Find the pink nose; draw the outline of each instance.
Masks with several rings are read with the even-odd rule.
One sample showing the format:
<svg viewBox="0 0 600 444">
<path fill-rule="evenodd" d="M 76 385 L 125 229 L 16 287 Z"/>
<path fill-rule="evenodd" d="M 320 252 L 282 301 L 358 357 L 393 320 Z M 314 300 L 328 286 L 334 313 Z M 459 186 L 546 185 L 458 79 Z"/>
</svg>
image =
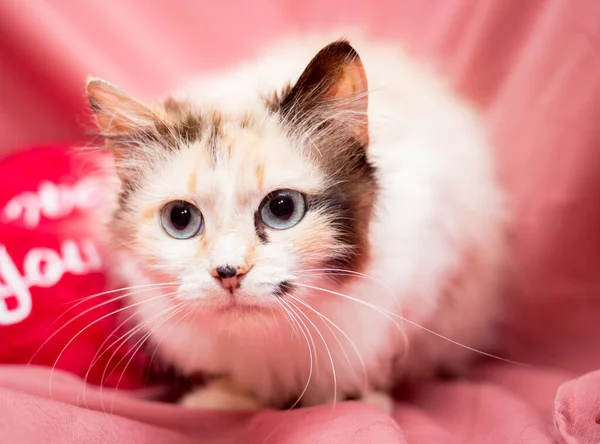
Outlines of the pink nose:
<svg viewBox="0 0 600 444">
<path fill-rule="evenodd" d="M 230 265 L 225 265 L 223 266 L 219 266 L 211 270 L 211 274 L 217 279 L 221 282 L 222 287 L 227 290 L 232 291 L 240 286 L 241 277 L 247 272 L 240 267 L 234 267 Z"/>
</svg>

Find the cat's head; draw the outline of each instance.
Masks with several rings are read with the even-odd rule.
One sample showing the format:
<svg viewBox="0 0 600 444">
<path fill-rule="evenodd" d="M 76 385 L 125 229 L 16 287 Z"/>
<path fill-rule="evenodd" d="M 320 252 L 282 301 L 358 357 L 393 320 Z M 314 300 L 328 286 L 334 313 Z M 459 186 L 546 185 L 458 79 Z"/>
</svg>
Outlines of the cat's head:
<svg viewBox="0 0 600 444">
<path fill-rule="evenodd" d="M 369 256 L 368 230 L 377 190 L 375 171 L 367 156 L 369 140 L 367 109 L 368 100 L 366 75 L 359 56 L 347 41 L 337 41 L 322 49 L 310 62 L 295 84 L 262 98 L 260 107 L 254 105 L 238 112 L 172 100 L 152 106 L 141 103 L 103 81 L 90 79 L 87 89 L 90 105 L 102 134 L 113 153 L 121 187 L 119 206 L 111 224 L 117 245 L 127 248 L 154 281 L 171 281 L 180 283 L 176 297 L 192 300 L 200 306 L 218 308 L 247 307 L 274 308 L 281 298 L 327 297 L 326 293 L 309 288 L 347 279 L 364 268 Z"/>
</svg>

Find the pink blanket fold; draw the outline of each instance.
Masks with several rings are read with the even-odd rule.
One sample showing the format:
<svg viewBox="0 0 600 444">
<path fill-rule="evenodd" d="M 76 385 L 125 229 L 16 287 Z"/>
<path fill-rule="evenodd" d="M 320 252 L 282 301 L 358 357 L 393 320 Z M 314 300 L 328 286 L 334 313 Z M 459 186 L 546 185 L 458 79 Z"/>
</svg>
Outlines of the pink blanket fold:
<svg viewBox="0 0 600 444">
<path fill-rule="evenodd" d="M 582 443 L 600 443 L 600 371 L 595 371 L 568 382 L 560 387 L 555 405 L 554 420 L 557 428 L 565 443 L 569 444 Z"/>
<path fill-rule="evenodd" d="M 145 400 L 141 391 L 137 396 L 91 387 L 85 388 L 78 378 L 59 372 L 53 374 L 47 369 L 31 367 L 5 366 L 0 372 L 0 421 L 0 429 L 9 442 L 22 443 L 36 442 L 53 443 L 105 443 L 114 442 L 183 444 L 190 443 L 254 444 L 271 443 L 285 444 L 380 443 L 398 444 L 415 443 L 481 444 L 520 443 L 554 443 L 561 436 L 569 442 L 597 443 L 600 438 L 600 428 L 598 424 L 600 373 L 596 372 L 574 380 L 566 372 L 537 368 L 524 368 L 508 364 L 489 363 L 480 366 L 469 381 L 438 382 L 430 384 L 405 401 L 397 401 L 393 419 L 365 404 L 348 402 L 336 405 L 282 412 L 231 413 L 201 412 Z M 557 424 L 557 431 L 553 424 L 553 415 Z"/>
<path fill-rule="evenodd" d="M 404 443 L 600 443 L 600 435 L 600 327 L 600 206 L 598 202 L 600 155 L 600 2 L 596 0 L 456 0 L 388 1 L 258 0 L 240 3 L 183 1 L 150 5 L 144 0 L 107 0 L 100 2 L 55 1 L 51 2 L 0 2 L 0 98 L 0 153 L 28 144 L 72 139 L 81 135 L 77 128 L 84 111 L 83 84 L 89 72 L 104 77 L 141 96 L 156 96 L 199 70 L 226 64 L 292 26 L 352 21 L 369 25 L 377 34 L 401 38 L 415 54 L 434 60 L 449 76 L 452 83 L 482 108 L 515 209 L 514 279 L 507 295 L 512 320 L 504 335 L 511 358 L 536 365 L 525 368 L 498 362 L 483 363 L 469 380 L 431 383 L 407 400 L 398 402 L 393 420 L 358 402 L 287 412 L 262 411 L 252 414 L 225 414 L 189 411 L 120 394 L 115 395 L 89 387 L 84 398 L 80 382 L 57 372 L 52 379 L 52 400 L 47 369 L 0 367 L 0 443 L 275 443 L 279 444 Z"/>
</svg>

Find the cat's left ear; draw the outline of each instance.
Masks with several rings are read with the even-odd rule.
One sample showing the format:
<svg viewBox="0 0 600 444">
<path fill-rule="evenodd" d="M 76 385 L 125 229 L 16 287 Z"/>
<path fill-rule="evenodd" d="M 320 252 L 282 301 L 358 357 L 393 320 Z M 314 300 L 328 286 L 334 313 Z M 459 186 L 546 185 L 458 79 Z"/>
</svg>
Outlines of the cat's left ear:
<svg viewBox="0 0 600 444">
<path fill-rule="evenodd" d="M 284 114 L 292 118 L 301 115 L 312 117 L 315 121 L 333 119 L 344 121 L 347 127 L 364 147 L 368 144 L 368 87 L 366 74 L 362 63 L 358 54 L 347 40 L 339 40 L 324 47 L 310 62 L 292 89 L 282 100 L 280 107 Z"/>
</svg>

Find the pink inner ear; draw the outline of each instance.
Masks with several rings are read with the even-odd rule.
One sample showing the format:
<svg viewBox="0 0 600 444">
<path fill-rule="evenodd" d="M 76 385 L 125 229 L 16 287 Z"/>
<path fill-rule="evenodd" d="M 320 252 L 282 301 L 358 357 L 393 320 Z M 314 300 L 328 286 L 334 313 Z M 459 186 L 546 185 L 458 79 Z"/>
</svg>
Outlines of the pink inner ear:
<svg viewBox="0 0 600 444">
<path fill-rule="evenodd" d="M 368 119 L 367 115 L 368 101 L 368 85 L 365 71 L 359 56 L 352 46 L 347 41 L 339 40 L 325 47 L 312 59 L 290 92 L 281 103 L 281 107 L 284 111 L 296 115 L 302 108 L 305 115 L 317 115 L 321 114 L 330 115 L 332 111 L 342 113 L 347 110 L 347 115 L 340 115 L 339 123 L 352 132 L 365 147 L 368 142 Z"/>
<path fill-rule="evenodd" d="M 141 127 L 151 125 L 156 122 L 157 117 L 149 108 L 126 94 L 116 87 L 106 82 L 99 80 L 93 80 L 88 83 L 87 92 L 91 107 L 96 119 L 97 124 L 102 131 L 113 132 L 125 132 L 130 130 L 134 127 Z"/>
<path fill-rule="evenodd" d="M 366 75 L 361 60 L 357 58 L 342 68 L 342 74 L 335 84 L 333 94 L 337 102 L 340 109 L 350 111 L 348 118 L 351 122 L 350 128 L 365 147 L 368 143 L 368 88 Z"/>
<path fill-rule="evenodd" d="M 334 86 L 334 94 L 339 100 L 352 99 L 351 104 L 360 104 L 361 107 L 366 107 L 367 101 L 367 81 L 364 69 L 360 60 L 356 59 L 342 68 L 342 74 L 336 82 Z"/>
<path fill-rule="evenodd" d="M 346 99 L 359 92 L 366 91 L 366 76 L 359 56 L 349 43 L 345 41 L 337 41 L 325 47 L 316 54 L 307 66 L 289 94 L 290 102 L 300 103 L 304 106 L 312 107 L 317 106 L 325 100 L 335 99 L 341 94 Z"/>
</svg>

